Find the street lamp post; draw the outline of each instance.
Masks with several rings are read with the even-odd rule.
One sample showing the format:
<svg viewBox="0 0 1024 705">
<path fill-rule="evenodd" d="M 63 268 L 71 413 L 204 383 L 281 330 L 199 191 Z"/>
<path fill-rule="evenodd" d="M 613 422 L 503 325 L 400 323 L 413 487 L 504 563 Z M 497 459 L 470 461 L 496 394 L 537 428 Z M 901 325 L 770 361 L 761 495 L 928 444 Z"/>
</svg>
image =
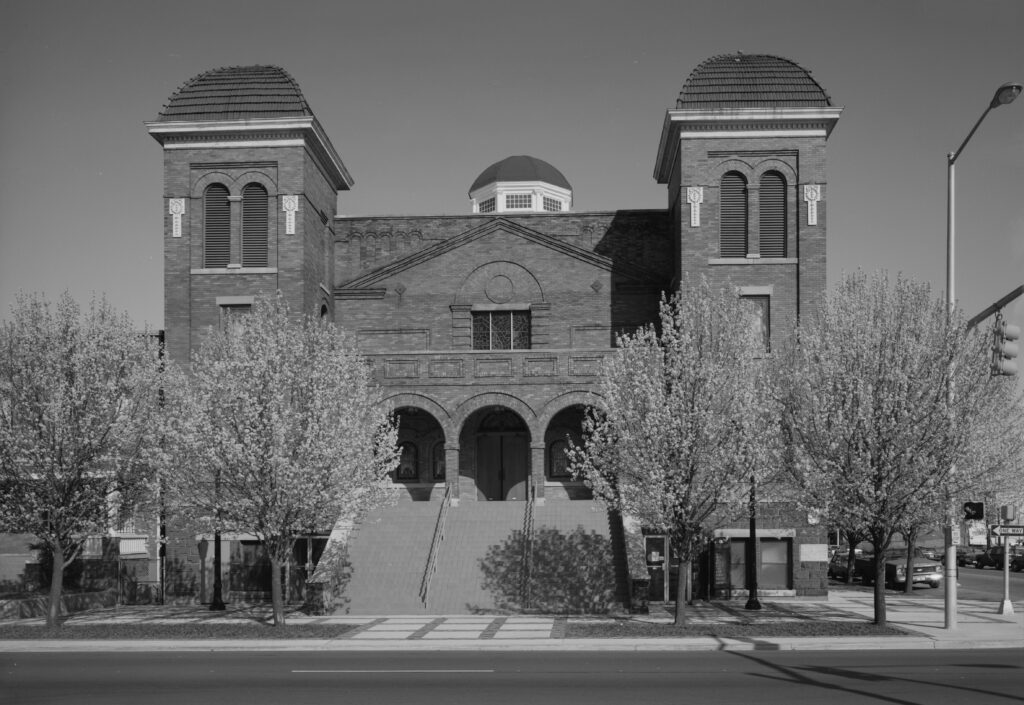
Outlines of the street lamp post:
<svg viewBox="0 0 1024 705">
<path fill-rule="evenodd" d="M 1018 83 L 1004 83 L 996 91 L 990 103 L 974 125 L 957 150 L 947 154 L 947 252 L 946 273 L 947 315 L 952 316 L 955 306 L 955 162 L 988 113 L 993 109 L 1013 102 L 1022 91 L 1022 85 Z M 945 529 L 945 596 L 945 629 L 952 630 L 956 628 L 957 614 L 956 555 L 952 540 L 952 531 L 955 518 L 951 515 Z M 954 391 L 951 376 L 947 383 L 947 403 L 952 404 Z M 950 469 L 955 473 L 955 465 Z"/>
<path fill-rule="evenodd" d="M 745 605 L 746 610 L 758 610 L 763 609 L 758 599 L 757 564 L 757 544 L 756 521 L 757 500 L 756 495 L 756 475 L 752 472 L 750 477 L 749 516 L 749 538 L 747 543 L 746 558 L 747 565 L 746 569 L 747 577 L 748 599 Z"/>
</svg>

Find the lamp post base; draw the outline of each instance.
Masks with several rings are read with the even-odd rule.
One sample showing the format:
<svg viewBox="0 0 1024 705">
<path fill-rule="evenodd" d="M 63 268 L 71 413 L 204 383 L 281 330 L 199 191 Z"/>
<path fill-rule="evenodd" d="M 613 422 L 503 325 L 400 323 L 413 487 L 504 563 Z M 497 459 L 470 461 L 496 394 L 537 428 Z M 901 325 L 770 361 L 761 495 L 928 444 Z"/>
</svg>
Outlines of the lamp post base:
<svg viewBox="0 0 1024 705">
<path fill-rule="evenodd" d="M 1001 601 L 999 609 L 997 614 L 1006 615 L 1014 615 L 1014 609 L 1012 603 L 1009 599 L 1005 599 Z"/>
</svg>

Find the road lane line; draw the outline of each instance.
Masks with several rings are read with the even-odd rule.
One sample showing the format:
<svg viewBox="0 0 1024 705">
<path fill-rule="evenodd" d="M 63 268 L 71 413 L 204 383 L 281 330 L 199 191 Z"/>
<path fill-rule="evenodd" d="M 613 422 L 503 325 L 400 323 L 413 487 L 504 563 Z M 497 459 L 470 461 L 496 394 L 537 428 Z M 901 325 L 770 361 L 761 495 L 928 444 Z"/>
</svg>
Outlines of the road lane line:
<svg viewBox="0 0 1024 705">
<path fill-rule="evenodd" d="M 411 674 L 430 673 L 456 674 L 459 673 L 495 673 L 495 669 L 317 669 L 313 670 L 292 670 L 291 672 L 295 674 L 326 673 L 367 674 L 378 674 L 407 673 Z"/>
</svg>

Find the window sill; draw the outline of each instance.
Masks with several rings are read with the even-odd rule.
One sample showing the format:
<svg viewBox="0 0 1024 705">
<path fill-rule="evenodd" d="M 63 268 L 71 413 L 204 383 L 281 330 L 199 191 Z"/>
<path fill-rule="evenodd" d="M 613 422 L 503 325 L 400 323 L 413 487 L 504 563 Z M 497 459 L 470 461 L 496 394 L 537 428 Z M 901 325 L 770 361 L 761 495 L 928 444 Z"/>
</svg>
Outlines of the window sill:
<svg viewBox="0 0 1024 705">
<path fill-rule="evenodd" d="M 192 268 L 189 274 L 198 275 L 218 275 L 257 274 L 278 274 L 278 267 L 251 267 L 247 268 L 237 267 L 230 267 L 228 268 Z"/>
<path fill-rule="evenodd" d="M 744 258 L 736 257 L 734 258 L 708 258 L 708 264 L 713 266 L 718 265 L 786 265 L 798 264 L 798 258 Z"/>
</svg>

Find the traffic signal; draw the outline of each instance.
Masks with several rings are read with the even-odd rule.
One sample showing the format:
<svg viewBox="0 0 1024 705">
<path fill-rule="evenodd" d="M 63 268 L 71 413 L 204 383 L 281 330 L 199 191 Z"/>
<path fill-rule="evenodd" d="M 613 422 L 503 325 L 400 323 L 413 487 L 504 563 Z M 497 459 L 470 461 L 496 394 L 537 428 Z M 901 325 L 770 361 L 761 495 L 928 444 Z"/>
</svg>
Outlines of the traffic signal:
<svg viewBox="0 0 1024 705">
<path fill-rule="evenodd" d="M 1004 375 L 1009 376 L 1017 374 L 1018 366 L 1015 359 L 1019 352 L 1019 347 L 1016 342 L 1020 337 L 1021 330 L 1019 326 L 1007 323 L 1004 319 L 998 318 L 994 329 L 991 374 L 996 375 Z"/>
<path fill-rule="evenodd" d="M 964 514 L 964 520 L 984 520 L 984 504 L 981 502 L 965 502 L 963 506 Z"/>
</svg>

